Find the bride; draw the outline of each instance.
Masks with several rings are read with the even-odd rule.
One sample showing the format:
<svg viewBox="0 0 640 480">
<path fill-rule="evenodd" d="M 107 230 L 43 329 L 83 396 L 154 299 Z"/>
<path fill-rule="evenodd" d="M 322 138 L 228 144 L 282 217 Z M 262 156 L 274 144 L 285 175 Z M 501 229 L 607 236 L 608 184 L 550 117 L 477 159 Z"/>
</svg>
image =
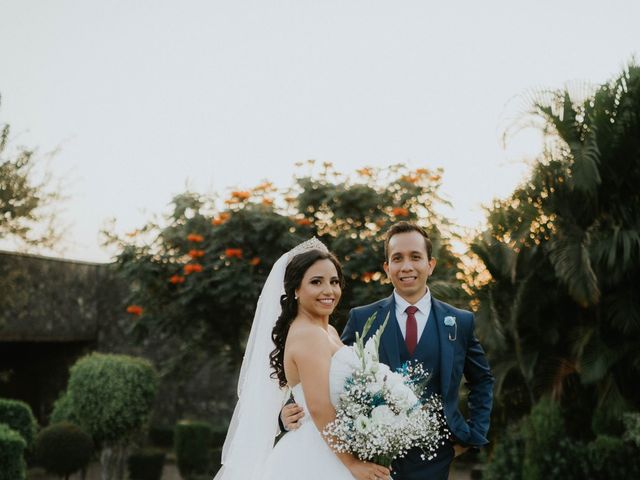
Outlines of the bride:
<svg viewBox="0 0 640 480">
<path fill-rule="evenodd" d="M 386 480 L 390 473 L 387 468 L 360 460 L 349 454 L 337 454 L 332 451 L 321 434 L 327 424 L 335 419 L 335 406 L 356 360 L 354 351 L 341 343 L 338 333 L 328 322 L 341 296 L 343 279 L 340 264 L 319 240 L 313 238 L 282 256 L 275 264 L 264 286 L 259 299 L 238 382 L 239 399 L 232 418 L 222 454 L 222 467 L 214 480 L 327 480 Z M 290 389 L 297 403 L 306 410 L 308 420 L 299 428 L 286 434 L 274 448 L 273 443 L 278 431 L 277 418 Z"/>
</svg>

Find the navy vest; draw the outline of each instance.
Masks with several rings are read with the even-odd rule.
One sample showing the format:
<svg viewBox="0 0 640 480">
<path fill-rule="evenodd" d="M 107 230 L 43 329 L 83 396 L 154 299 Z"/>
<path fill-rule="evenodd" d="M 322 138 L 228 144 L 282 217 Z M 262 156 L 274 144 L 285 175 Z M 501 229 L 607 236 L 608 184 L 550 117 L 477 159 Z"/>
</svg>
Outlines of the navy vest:
<svg viewBox="0 0 640 480">
<path fill-rule="evenodd" d="M 417 360 L 421 362 L 425 370 L 430 373 L 430 379 L 425 392 L 428 396 L 441 393 L 440 368 L 440 347 L 436 322 L 432 306 L 427 323 L 421 335 L 415 350 L 413 357 L 410 357 L 399 326 L 396 321 L 397 337 L 399 342 L 398 349 L 402 365 L 409 360 Z"/>
</svg>

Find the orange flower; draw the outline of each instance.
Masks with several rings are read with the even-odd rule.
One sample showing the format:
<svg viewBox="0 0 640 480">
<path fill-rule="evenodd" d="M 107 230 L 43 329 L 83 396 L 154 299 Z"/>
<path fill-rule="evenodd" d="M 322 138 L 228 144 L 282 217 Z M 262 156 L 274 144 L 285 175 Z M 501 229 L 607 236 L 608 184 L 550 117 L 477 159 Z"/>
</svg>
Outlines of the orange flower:
<svg viewBox="0 0 640 480">
<path fill-rule="evenodd" d="M 372 169 L 368 167 L 367 167 L 360 169 L 356 170 L 356 171 L 359 175 L 367 177 L 371 177 L 372 175 Z"/>
<path fill-rule="evenodd" d="M 375 222 L 378 227 L 381 227 L 385 225 L 386 221 L 383 219 L 379 219 Z"/>
<path fill-rule="evenodd" d="M 225 256 L 229 258 L 235 257 L 236 258 L 242 258 L 243 251 L 239 248 L 227 248 L 225 251 Z"/>
<path fill-rule="evenodd" d="M 415 184 L 418 180 L 417 176 L 405 175 L 401 177 L 400 180 L 405 182 Z"/>
<path fill-rule="evenodd" d="M 442 178 L 441 175 L 435 174 L 437 175 L 432 175 L 430 178 L 430 180 L 436 182 L 440 180 Z"/>
<path fill-rule="evenodd" d="M 142 315 L 143 311 L 144 311 L 143 307 L 142 307 L 138 305 L 129 305 L 126 310 L 128 314 L 129 313 L 138 316 Z"/>
<path fill-rule="evenodd" d="M 312 221 L 306 218 L 296 219 L 296 223 L 301 226 L 310 226 L 312 223 Z"/>
<path fill-rule="evenodd" d="M 273 186 L 272 182 L 263 182 L 254 188 L 254 191 L 264 191 L 271 190 Z"/>
<path fill-rule="evenodd" d="M 261 259 L 258 257 L 253 257 L 249 262 L 250 265 L 255 266 L 259 265 L 261 263 Z"/>
<path fill-rule="evenodd" d="M 361 276 L 361 280 L 366 283 L 367 283 L 371 282 L 375 272 L 364 272 Z"/>
<path fill-rule="evenodd" d="M 204 257 L 203 256 L 205 255 L 205 251 L 203 250 L 193 249 L 188 252 L 188 254 L 192 259 Z"/>
<path fill-rule="evenodd" d="M 265 206 L 269 206 L 273 205 L 274 201 L 272 199 L 268 198 L 263 198 L 262 200 L 262 204 Z"/>
<path fill-rule="evenodd" d="M 232 215 L 228 212 L 222 212 L 219 214 L 219 218 L 223 221 L 227 221 L 230 217 Z"/>
<path fill-rule="evenodd" d="M 178 284 L 184 283 L 185 279 L 185 277 L 176 274 L 170 277 L 169 282 L 175 285 Z"/>
<path fill-rule="evenodd" d="M 192 233 L 187 236 L 187 238 L 188 240 L 195 243 L 199 243 L 203 241 L 204 239 L 205 238 L 201 235 L 193 233 Z"/>
<path fill-rule="evenodd" d="M 201 264 L 197 263 L 192 263 L 184 266 L 184 275 L 188 275 L 195 272 L 202 272 L 203 268 Z"/>
<path fill-rule="evenodd" d="M 297 198 L 294 196 L 288 196 L 284 197 L 284 199 L 287 203 L 291 203 L 295 202 Z"/>
<path fill-rule="evenodd" d="M 392 214 L 395 216 L 407 216 L 410 214 L 409 213 L 408 209 L 400 207 L 396 207 L 392 209 Z"/>
<path fill-rule="evenodd" d="M 429 169 L 423 168 L 419 168 L 415 170 L 415 173 L 418 175 L 426 175 L 429 173 Z"/>
<path fill-rule="evenodd" d="M 235 198 L 241 201 L 246 200 L 247 200 L 251 197 L 251 193 L 247 191 L 233 191 L 231 194 L 232 198 Z"/>
<path fill-rule="evenodd" d="M 211 224 L 215 226 L 217 226 L 222 224 L 225 222 L 220 217 L 216 217 L 211 220 Z"/>
</svg>

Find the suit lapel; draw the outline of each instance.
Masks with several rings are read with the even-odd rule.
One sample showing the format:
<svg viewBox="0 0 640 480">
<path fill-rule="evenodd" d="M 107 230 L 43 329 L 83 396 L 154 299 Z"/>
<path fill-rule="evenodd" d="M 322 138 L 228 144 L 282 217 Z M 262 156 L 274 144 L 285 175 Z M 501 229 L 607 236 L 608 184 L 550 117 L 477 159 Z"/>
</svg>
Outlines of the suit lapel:
<svg viewBox="0 0 640 480">
<path fill-rule="evenodd" d="M 442 395 L 446 396 L 449 387 L 452 370 L 453 358 L 453 341 L 449 340 L 447 329 L 444 324 L 444 318 L 446 315 L 446 310 L 442 303 L 437 300 L 432 298 L 432 308 L 430 320 L 432 315 L 436 323 L 440 345 L 440 351 L 441 389 Z"/>
<path fill-rule="evenodd" d="M 393 370 L 401 366 L 400 355 L 398 349 L 398 329 L 395 311 L 395 303 L 393 294 L 380 304 L 376 321 L 381 326 L 388 313 L 389 315 L 389 321 L 382 335 L 380 343 L 380 358 L 388 360 L 385 363 Z"/>
</svg>

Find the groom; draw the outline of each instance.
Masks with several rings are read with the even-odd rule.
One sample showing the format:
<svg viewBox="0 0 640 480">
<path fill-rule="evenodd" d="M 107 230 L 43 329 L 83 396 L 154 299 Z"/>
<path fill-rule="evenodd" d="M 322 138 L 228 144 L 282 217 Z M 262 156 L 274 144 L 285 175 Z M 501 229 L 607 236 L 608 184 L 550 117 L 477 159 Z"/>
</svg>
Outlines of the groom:
<svg viewBox="0 0 640 480">
<path fill-rule="evenodd" d="M 483 350 L 474 333 L 474 318 L 471 312 L 458 309 L 432 297 L 426 283 L 437 262 L 432 256 L 432 244 L 426 232 L 419 226 L 406 222 L 399 222 L 391 226 L 386 236 L 384 269 L 394 287 L 393 295 L 369 305 L 352 309 L 341 339 L 347 345 L 354 344 L 356 332 L 361 332 L 367 319 L 376 311 L 376 320 L 370 330 L 372 336 L 389 313 L 389 322 L 382 336 L 379 349 L 379 359 L 393 370 L 410 360 L 419 361 L 431 375 L 427 393 L 442 395 L 444 412 L 451 437 L 438 451 L 436 457 L 431 460 L 423 460 L 419 449 L 411 450 L 405 457 L 393 463 L 394 480 L 446 480 L 452 459 L 472 447 L 486 445 L 492 402 L 492 391 L 494 380 Z M 287 430 L 297 428 L 299 419 L 305 414 L 294 404 L 285 407 L 281 413 L 282 421 Z M 470 418 L 465 419 L 459 409 L 459 387 L 463 376 L 469 389 L 467 405 Z"/>
</svg>

